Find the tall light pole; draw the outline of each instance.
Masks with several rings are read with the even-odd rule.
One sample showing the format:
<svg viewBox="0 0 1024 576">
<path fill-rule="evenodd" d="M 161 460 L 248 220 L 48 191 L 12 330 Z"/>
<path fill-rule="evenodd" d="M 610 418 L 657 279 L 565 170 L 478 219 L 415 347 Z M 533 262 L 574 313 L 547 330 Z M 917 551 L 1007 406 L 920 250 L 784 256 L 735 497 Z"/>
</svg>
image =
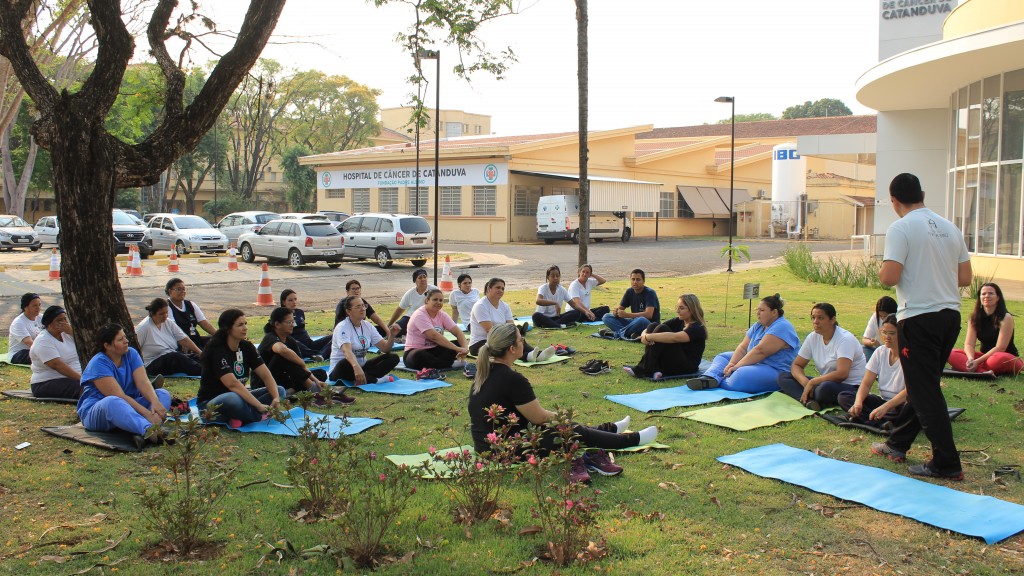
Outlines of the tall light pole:
<svg viewBox="0 0 1024 576">
<path fill-rule="evenodd" d="M 435 96 L 435 159 L 434 182 L 435 195 L 434 210 L 434 227 L 433 231 L 434 243 L 434 286 L 438 284 L 438 262 L 439 226 L 440 197 L 439 186 L 439 109 L 440 88 L 439 84 L 440 74 L 440 50 L 428 50 L 422 49 L 417 51 L 417 57 L 423 59 L 434 59 L 436 63 Z"/>
<path fill-rule="evenodd" d="M 735 155 L 735 97 L 729 96 L 722 96 L 715 99 L 715 103 L 731 103 L 731 134 L 730 157 L 730 186 L 729 209 L 729 224 L 728 265 L 727 272 L 733 272 L 732 268 L 733 260 L 733 227 L 734 195 Z"/>
</svg>

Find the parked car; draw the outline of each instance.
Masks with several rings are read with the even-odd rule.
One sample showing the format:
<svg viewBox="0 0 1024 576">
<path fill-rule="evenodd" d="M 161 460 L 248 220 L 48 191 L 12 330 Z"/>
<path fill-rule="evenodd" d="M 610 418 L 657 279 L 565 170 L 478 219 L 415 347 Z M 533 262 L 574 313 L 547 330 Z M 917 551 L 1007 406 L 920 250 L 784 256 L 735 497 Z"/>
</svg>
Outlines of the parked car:
<svg viewBox="0 0 1024 576">
<path fill-rule="evenodd" d="M 282 219 L 297 219 L 320 220 L 328 220 L 328 218 L 322 214 L 306 213 L 297 213 L 283 213 L 278 216 Z"/>
<path fill-rule="evenodd" d="M 363 213 L 353 215 L 341 224 L 341 230 L 345 243 L 345 256 L 362 260 L 371 258 L 375 259 L 380 268 L 390 268 L 395 258 L 410 259 L 413 266 L 419 267 L 424 265 L 432 254 L 433 246 L 433 238 L 429 223 L 423 217 L 405 214 Z"/>
<path fill-rule="evenodd" d="M 227 237 L 215 229 L 203 218 L 193 215 L 167 214 L 155 214 L 146 229 L 146 241 L 151 251 L 162 250 L 175 250 L 179 256 L 191 252 L 226 252 L 228 245 Z"/>
<path fill-rule="evenodd" d="M 145 227 L 136 223 L 136 219 L 126 212 L 115 208 L 113 212 L 112 229 L 114 253 L 128 253 L 130 245 L 138 245 L 141 258 L 147 258 L 151 252 L 148 245 L 144 243 L 145 233 Z M 58 217 L 54 215 L 41 217 L 35 225 L 35 230 L 41 243 L 50 244 L 57 244 L 60 230 Z"/>
<path fill-rule="evenodd" d="M 296 219 L 279 219 L 268 222 L 257 232 L 243 233 L 239 238 L 239 250 L 244 262 L 252 263 L 256 257 L 261 256 L 271 260 L 286 260 L 291 267 L 296 269 L 309 262 L 324 261 L 332 268 L 339 267 L 344 254 L 344 241 L 342 236 L 330 221 L 324 220 Z"/>
<path fill-rule="evenodd" d="M 318 213 L 326 217 L 333 222 L 340 224 L 346 220 L 351 216 L 348 213 L 339 211 L 323 210 L 319 210 Z"/>
<path fill-rule="evenodd" d="M 20 217 L 15 215 L 0 215 L 0 248 L 10 251 L 16 248 L 28 248 L 33 251 L 38 251 L 42 245 L 37 235 L 31 225 Z"/>
<path fill-rule="evenodd" d="M 215 227 L 228 238 L 229 242 L 233 241 L 237 241 L 240 235 L 246 232 L 257 232 L 263 225 L 272 220 L 281 218 L 280 214 L 274 212 L 262 211 L 246 211 L 229 214 L 220 220 Z"/>
<path fill-rule="evenodd" d="M 142 214 L 136 210 L 128 209 L 121 209 L 121 211 L 127 214 L 140 223 L 143 222 L 142 218 Z"/>
</svg>

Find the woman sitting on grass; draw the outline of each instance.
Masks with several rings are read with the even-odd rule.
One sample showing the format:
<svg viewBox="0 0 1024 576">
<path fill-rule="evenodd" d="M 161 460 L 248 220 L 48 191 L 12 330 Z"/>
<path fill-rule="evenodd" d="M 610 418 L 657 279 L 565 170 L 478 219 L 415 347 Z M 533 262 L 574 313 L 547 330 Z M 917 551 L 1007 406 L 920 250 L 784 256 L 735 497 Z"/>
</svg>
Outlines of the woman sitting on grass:
<svg viewBox="0 0 1024 576">
<path fill-rule="evenodd" d="M 271 407 L 278 406 L 286 392 L 284 388 L 278 385 L 253 344 L 247 340 L 247 321 L 243 311 L 236 309 L 227 309 L 219 316 L 217 330 L 204 350 L 202 375 L 197 396 L 197 407 L 201 413 L 209 406 L 217 410 L 212 422 L 222 422 L 236 428 L 245 424 L 266 419 Z M 253 374 L 257 374 L 266 387 L 250 390 L 242 383 Z"/>
<path fill-rule="evenodd" d="M 532 318 L 535 327 L 556 329 L 575 326 L 581 317 L 580 312 L 570 307 L 567 312 L 562 312 L 570 298 L 568 292 L 560 283 L 560 268 L 556 265 L 550 265 L 546 271 L 546 282 L 538 287 L 536 302 L 537 307 Z"/>
<path fill-rule="evenodd" d="M 25 293 L 21 298 L 20 305 L 22 312 L 11 323 L 9 328 L 8 349 L 8 361 L 12 364 L 28 365 L 32 362 L 29 353 L 30 348 L 38 334 L 43 330 L 41 319 L 42 306 L 40 296 L 35 293 Z"/>
<path fill-rule="evenodd" d="M 77 411 L 83 425 L 87 430 L 96 431 L 124 430 L 132 434 L 137 447 L 141 448 L 144 443 L 143 436 L 150 426 L 160 426 L 166 418 L 172 400 L 169 392 L 161 388 L 155 389 L 148 377 L 140 354 L 130 346 L 123 329 L 118 324 L 108 324 L 101 327 L 97 335 L 100 347 L 87 365 L 81 376 L 82 392 L 77 405 Z M 151 442 L 159 441 L 160 434 L 151 435 Z M 157 381 L 162 381 L 162 376 L 158 376 Z"/>
<path fill-rule="evenodd" d="M 472 309 L 480 298 L 480 291 L 472 286 L 473 281 L 472 277 L 468 274 L 463 273 L 458 276 L 457 283 L 457 288 L 450 293 L 449 302 L 452 311 L 451 316 L 456 323 L 464 323 L 468 325 Z"/>
<path fill-rule="evenodd" d="M 762 298 L 756 311 L 758 321 L 749 328 L 744 338 L 733 352 L 725 352 L 717 355 L 703 376 L 688 380 L 687 384 L 691 389 L 700 390 L 720 386 L 724 389 L 753 393 L 769 392 L 778 390 L 777 378 L 780 373 L 788 372 L 795 357 L 800 341 L 794 327 L 784 316 L 783 302 L 779 294 Z"/>
<path fill-rule="evenodd" d="M 861 342 L 863 346 L 863 351 L 866 359 L 870 359 L 875 349 L 882 345 L 880 334 L 881 327 L 885 318 L 890 314 L 895 314 L 898 307 L 896 301 L 891 296 L 882 296 L 876 303 L 875 310 L 868 322 L 865 328 Z"/>
<path fill-rule="evenodd" d="M 425 294 L 425 304 L 417 309 L 408 321 L 403 360 L 406 367 L 416 370 L 427 368 L 443 369 L 458 368 L 465 365 L 465 358 L 469 352 L 465 335 L 443 309 L 444 305 L 443 291 L 436 288 L 429 288 Z M 456 344 L 450 341 L 443 335 L 447 329 L 458 338 Z"/>
<path fill-rule="evenodd" d="M 1008 374 L 1018 375 L 1024 367 L 1024 361 L 1018 357 L 1018 352 L 1014 342 L 1014 318 L 1008 311 L 999 286 L 994 283 L 986 283 L 981 286 L 974 310 L 969 319 L 964 349 L 951 351 L 948 361 L 953 370 L 964 372 L 984 372 L 990 370 L 997 375 Z M 980 341 L 980 354 L 975 350 Z"/>
<path fill-rule="evenodd" d="M 263 330 L 265 335 L 257 350 L 277 384 L 283 387 L 290 393 L 301 391 L 319 392 L 325 385 L 323 381 L 328 377 L 323 369 L 308 370 L 300 354 L 300 344 L 292 335 L 294 323 L 292 311 L 283 307 L 277 307 L 271 313 L 269 319 Z M 262 383 L 257 373 L 253 378 L 253 387 L 261 387 Z"/>
<path fill-rule="evenodd" d="M 504 279 L 492 278 L 485 284 L 485 296 L 474 305 L 470 319 L 470 354 L 477 355 L 479 350 L 485 343 L 489 332 L 493 327 L 502 324 L 514 324 L 514 318 L 510 306 L 502 300 L 505 289 Z M 523 340 L 523 355 L 520 360 L 532 362 L 548 360 L 555 355 L 554 346 L 544 350 L 536 350 Z M 525 324 L 520 329 L 521 335 L 525 336 Z"/>
<path fill-rule="evenodd" d="M 707 333 L 702 306 L 695 294 L 683 294 L 677 301 L 677 318 L 658 324 L 651 323 L 640 336 L 640 342 L 646 345 L 643 354 L 636 366 L 623 366 L 625 372 L 637 377 L 651 377 L 656 380 L 671 376 L 693 374 L 698 372 L 707 339 Z"/>
<path fill-rule="evenodd" d="M 333 335 L 330 370 L 330 380 L 344 380 L 359 385 L 390 382 L 395 379 L 388 374 L 399 364 L 399 357 L 391 351 L 394 341 L 394 335 L 389 331 L 385 340 L 366 318 L 366 305 L 363 299 L 357 296 L 344 299 L 342 303 L 347 318 L 336 326 Z M 380 354 L 367 360 L 369 348 L 376 346 Z"/>
<path fill-rule="evenodd" d="M 839 406 L 848 412 L 852 422 L 877 426 L 882 423 L 900 420 L 900 414 L 909 409 L 902 368 L 897 351 L 897 319 L 895 314 L 890 314 L 883 319 L 879 334 L 881 345 L 867 362 L 866 369 L 862 382 L 856 392 L 844 391 L 839 393 L 838 400 Z M 878 380 L 879 395 L 870 394 L 872 386 Z"/>
<path fill-rule="evenodd" d="M 48 398 L 63 398 L 78 399 L 81 394 L 81 367 L 76 345 L 65 311 L 59 306 L 50 306 L 42 315 L 44 330 L 37 335 L 30 350 L 32 375 L 30 381 L 32 394 L 37 397 Z"/>
<path fill-rule="evenodd" d="M 478 368 L 468 401 L 468 407 L 471 420 L 471 433 L 477 453 L 490 452 L 491 446 L 487 437 L 494 429 L 508 423 L 512 424 L 509 435 L 526 432 L 527 424 L 542 425 L 554 419 L 557 414 L 542 407 L 528 379 L 511 368 L 520 356 L 525 342 L 514 324 L 499 324 L 490 331 L 484 345 L 480 348 Z M 574 430 L 582 446 L 602 449 L 594 454 L 589 453 L 573 461 L 569 480 L 579 482 L 589 481 L 588 469 L 603 475 L 616 475 L 623 469 L 611 462 L 603 449 L 618 449 L 652 443 L 657 437 L 657 428 L 652 426 L 638 432 L 625 433 L 631 420 L 628 416 L 623 420 L 594 427 L 575 425 Z M 494 404 L 507 408 L 500 418 L 504 421 L 495 425 L 488 421 L 487 409 Z M 556 435 L 550 432 L 544 435 L 540 457 L 555 449 Z"/>
<path fill-rule="evenodd" d="M 280 306 L 286 308 L 292 313 L 294 322 L 292 337 L 300 344 L 300 357 L 321 361 L 330 353 L 331 337 L 327 336 L 321 337 L 314 340 L 307 331 L 306 327 L 304 311 L 297 307 L 298 302 L 297 293 L 291 289 L 285 289 L 280 296 Z"/>
<path fill-rule="evenodd" d="M 135 327 L 136 334 L 147 371 L 150 375 L 164 375 L 185 374 L 189 376 L 198 376 L 202 373 L 199 361 L 201 351 L 185 332 L 173 321 L 169 321 L 170 311 L 168 301 L 163 298 L 155 298 L 146 309 L 149 315 Z"/>
<path fill-rule="evenodd" d="M 817 411 L 824 407 L 837 405 L 839 392 L 856 392 L 864 376 L 865 360 L 861 346 L 854 335 L 838 325 L 835 308 L 829 303 L 818 303 L 813 306 L 811 314 L 813 330 L 805 339 L 788 373 L 779 374 L 778 385 L 783 392 L 798 400 L 810 409 Z M 806 367 L 812 359 L 819 374 L 813 378 L 806 375 Z"/>
</svg>

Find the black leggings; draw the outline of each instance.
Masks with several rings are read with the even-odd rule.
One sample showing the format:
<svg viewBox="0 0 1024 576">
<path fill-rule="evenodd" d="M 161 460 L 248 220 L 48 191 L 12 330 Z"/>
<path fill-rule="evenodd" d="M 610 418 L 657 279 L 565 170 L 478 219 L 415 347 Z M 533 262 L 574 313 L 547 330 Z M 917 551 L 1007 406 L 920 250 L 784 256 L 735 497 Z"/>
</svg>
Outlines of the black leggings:
<svg viewBox="0 0 1024 576">
<path fill-rule="evenodd" d="M 451 368 L 456 359 L 457 351 L 439 346 L 428 348 L 407 349 L 404 354 L 403 361 L 406 367 L 417 370 L 425 368 L 431 368 L 444 369 Z"/>
<path fill-rule="evenodd" d="M 63 377 L 30 384 L 32 395 L 38 398 L 70 398 L 75 399 L 79 398 L 82 390 L 80 382 L 70 378 Z"/>
<path fill-rule="evenodd" d="M 615 429 L 614 423 L 607 423 L 597 427 L 592 427 L 576 424 L 573 429 L 581 446 L 590 448 L 611 449 L 621 449 L 639 445 L 639 432 L 633 432 L 622 434 L 610 431 Z M 547 428 L 540 442 L 540 456 L 546 456 L 552 451 L 559 450 L 561 437 L 553 430 Z"/>
<path fill-rule="evenodd" d="M 553 328 L 557 329 L 566 324 L 579 322 L 581 315 L 577 310 L 573 309 L 558 316 L 547 316 L 539 312 L 532 315 L 532 320 L 535 327 L 542 328 Z"/>
<path fill-rule="evenodd" d="M 684 351 L 685 343 L 655 343 L 645 347 L 641 359 L 633 369 L 634 374 L 639 377 L 649 377 L 660 371 L 663 376 L 671 376 L 697 373 L 700 365 L 694 365 L 691 359 Z M 673 331 L 664 324 L 656 324 L 652 323 L 646 329 L 646 333 L 660 333 Z"/>
<path fill-rule="evenodd" d="M 366 383 L 373 383 L 381 377 L 386 375 L 392 371 L 399 363 L 399 359 L 397 355 L 393 353 L 385 353 L 369 359 L 362 365 L 362 369 L 366 378 Z M 340 360 L 330 374 L 330 380 L 334 381 L 341 380 L 345 380 L 351 382 L 355 381 L 354 367 L 345 359 Z"/>
<path fill-rule="evenodd" d="M 189 376 L 200 376 L 202 371 L 201 366 L 194 355 L 177 352 L 169 352 L 155 359 L 145 368 L 148 375 L 170 375 L 183 373 Z"/>
<path fill-rule="evenodd" d="M 309 370 L 303 365 L 299 365 L 279 355 L 275 354 L 266 364 L 277 385 L 283 387 L 287 390 L 302 391 L 307 389 L 307 381 L 311 375 L 316 377 L 320 381 L 326 380 L 326 371 L 319 369 Z"/>
</svg>

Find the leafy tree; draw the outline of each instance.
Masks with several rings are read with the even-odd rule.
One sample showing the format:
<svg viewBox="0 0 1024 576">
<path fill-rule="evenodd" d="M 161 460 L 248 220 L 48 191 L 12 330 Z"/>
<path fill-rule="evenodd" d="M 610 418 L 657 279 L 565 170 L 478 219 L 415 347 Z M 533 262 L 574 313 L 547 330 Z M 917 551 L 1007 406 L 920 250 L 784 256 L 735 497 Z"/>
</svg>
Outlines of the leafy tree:
<svg viewBox="0 0 1024 576">
<path fill-rule="evenodd" d="M 770 121 L 779 119 L 775 115 L 765 112 L 758 112 L 760 113 L 738 114 L 735 117 L 735 123 L 762 121 Z M 718 121 L 717 124 L 730 124 L 733 118 L 726 118 Z"/>
<path fill-rule="evenodd" d="M 379 134 L 380 125 L 377 119 L 379 109 L 376 99 L 382 92 L 358 83 L 344 76 L 329 76 L 319 71 L 311 70 L 298 73 L 287 81 L 295 86 L 290 90 L 291 100 L 286 119 L 288 138 L 290 142 L 304 146 L 311 153 L 320 153 L 358 148 L 369 145 L 371 137 Z"/>
<path fill-rule="evenodd" d="M 782 114 L 782 119 L 790 119 L 820 117 L 833 116 L 847 116 L 852 115 L 852 112 L 841 100 L 829 98 L 824 98 L 813 102 L 807 101 L 803 104 L 794 105 L 785 109 Z"/>
<path fill-rule="evenodd" d="M 138 210 L 140 203 L 140 191 L 137 189 L 123 189 L 117 191 L 114 203 L 114 208 L 125 209 Z"/>
<path fill-rule="evenodd" d="M 208 177 L 218 179 L 223 174 L 226 161 L 228 130 L 221 116 L 213 130 L 206 133 L 195 148 L 183 154 L 173 165 L 173 191 L 174 196 L 180 191 L 185 195 L 186 213 L 196 214 L 195 198 Z M 194 70 L 190 74 L 186 83 L 186 97 L 189 102 L 195 98 L 205 81 L 205 74 L 199 70 Z M 211 213 L 216 217 L 217 211 Z"/>
<path fill-rule="evenodd" d="M 294 211 L 307 212 L 315 208 L 314 203 L 314 195 L 316 184 L 316 175 L 313 169 L 307 166 L 299 164 L 299 158 L 310 155 L 311 151 L 302 144 L 296 144 L 284 152 L 282 162 L 283 171 L 287 186 L 287 201 Z"/>
</svg>

